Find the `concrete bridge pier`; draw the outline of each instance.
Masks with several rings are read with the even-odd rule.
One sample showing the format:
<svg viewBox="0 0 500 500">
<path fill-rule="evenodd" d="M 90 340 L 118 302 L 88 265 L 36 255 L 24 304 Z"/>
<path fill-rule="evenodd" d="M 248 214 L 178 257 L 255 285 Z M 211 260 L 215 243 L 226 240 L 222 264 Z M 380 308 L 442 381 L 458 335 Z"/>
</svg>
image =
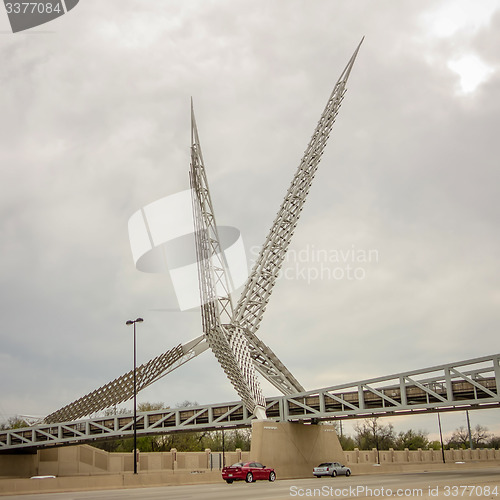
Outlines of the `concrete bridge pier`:
<svg viewBox="0 0 500 500">
<path fill-rule="evenodd" d="M 276 470 L 277 477 L 282 479 L 287 478 L 312 477 L 312 468 L 326 461 L 335 461 L 345 464 L 345 456 L 340 444 L 335 428 L 331 425 L 311 425 L 298 422 L 276 422 L 268 420 L 261 420 L 252 422 L 251 459 L 259 462 Z"/>
</svg>

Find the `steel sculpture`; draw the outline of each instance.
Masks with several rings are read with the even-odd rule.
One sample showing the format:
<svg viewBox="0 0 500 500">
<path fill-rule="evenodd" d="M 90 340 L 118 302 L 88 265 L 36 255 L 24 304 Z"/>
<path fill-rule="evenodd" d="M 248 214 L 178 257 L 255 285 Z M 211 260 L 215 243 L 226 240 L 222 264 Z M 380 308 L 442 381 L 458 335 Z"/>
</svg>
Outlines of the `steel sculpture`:
<svg viewBox="0 0 500 500">
<path fill-rule="evenodd" d="M 309 191 L 346 91 L 346 85 L 361 45 L 362 39 L 335 85 L 275 219 L 257 260 L 247 280 L 238 303 L 233 306 L 230 292 L 232 288 L 223 250 L 221 246 L 193 109 L 191 105 L 191 156 L 190 179 L 193 196 L 193 207 L 199 283 L 202 302 L 201 309 L 203 336 L 168 351 L 138 368 L 138 391 L 149 385 L 210 347 L 247 409 L 258 418 L 266 418 L 265 402 L 255 370 L 285 395 L 304 392 L 304 388 L 290 372 L 271 349 L 262 342 L 256 335 Z M 45 422 L 54 422 L 79 418 L 131 399 L 134 393 L 131 383 L 132 373 L 130 372 L 109 383 L 46 417 Z"/>
</svg>

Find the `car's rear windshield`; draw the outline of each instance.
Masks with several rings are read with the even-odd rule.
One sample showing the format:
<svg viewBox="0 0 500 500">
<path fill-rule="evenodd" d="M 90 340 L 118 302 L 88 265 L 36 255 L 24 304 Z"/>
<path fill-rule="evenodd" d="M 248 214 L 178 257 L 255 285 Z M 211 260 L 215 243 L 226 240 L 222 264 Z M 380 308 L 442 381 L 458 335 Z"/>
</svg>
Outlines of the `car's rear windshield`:
<svg viewBox="0 0 500 500">
<path fill-rule="evenodd" d="M 327 467 L 333 465 L 330 463 L 323 463 L 318 466 L 319 467 Z"/>
<path fill-rule="evenodd" d="M 241 462 L 237 462 L 239 463 L 236 463 L 230 466 L 233 467 L 243 467 L 244 464 Z"/>
</svg>

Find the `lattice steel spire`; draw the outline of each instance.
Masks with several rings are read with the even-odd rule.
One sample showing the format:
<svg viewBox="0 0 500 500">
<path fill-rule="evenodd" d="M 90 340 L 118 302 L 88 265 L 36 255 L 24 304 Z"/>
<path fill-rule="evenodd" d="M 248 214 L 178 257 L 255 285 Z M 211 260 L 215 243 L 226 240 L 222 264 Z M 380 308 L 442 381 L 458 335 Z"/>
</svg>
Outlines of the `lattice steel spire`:
<svg viewBox="0 0 500 500">
<path fill-rule="evenodd" d="M 202 154 L 193 107 L 191 105 L 192 135 L 190 179 L 193 198 L 193 206 L 195 229 L 195 235 L 201 302 L 202 322 L 203 330 L 208 343 L 232 384 L 249 411 L 261 418 L 265 418 L 265 400 L 251 359 L 247 340 L 239 328 L 227 327 L 233 313 L 230 293 L 232 289 L 226 260 L 220 242 Z"/>
<path fill-rule="evenodd" d="M 351 58 L 338 80 L 332 92 L 302 159 L 275 219 L 268 235 L 244 288 L 233 315 L 233 322 L 241 327 L 250 336 L 255 333 L 258 329 L 281 267 L 319 163 L 344 96 L 346 89 L 346 84 L 362 42 L 363 38 Z M 268 377 L 261 371 L 268 380 L 279 388 L 280 382 Z"/>
<path fill-rule="evenodd" d="M 45 417 L 44 421 L 48 423 L 75 420 L 95 413 L 131 399 L 134 395 L 133 378 L 133 369 L 125 374 Z M 177 368 L 206 350 L 208 346 L 203 337 L 201 336 L 186 343 L 175 347 L 139 366 L 136 371 L 137 383 L 137 392 L 147 387 Z"/>
</svg>

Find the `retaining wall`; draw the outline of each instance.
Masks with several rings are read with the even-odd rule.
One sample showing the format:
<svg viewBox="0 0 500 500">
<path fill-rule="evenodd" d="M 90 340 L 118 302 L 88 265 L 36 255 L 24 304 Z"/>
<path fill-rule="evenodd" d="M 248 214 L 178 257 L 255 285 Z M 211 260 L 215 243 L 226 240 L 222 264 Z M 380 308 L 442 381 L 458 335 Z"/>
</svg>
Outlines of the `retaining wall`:
<svg viewBox="0 0 500 500">
<path fill-rule="evenodd" d="M 32 455 L 0 455 L 0 478 L 27 478 L 40 475 L 53 475 L 59 477 L 86 475 L 95 475 L 118 474 L 133 472 L 133 458 L 131 453 L 109 453 L 88 445 L 79 445 L 41 450 Z M 221 470 L 223 459 L 223 452 L 213 452 L 208 449 L 203 452 L 181 452 L 173 449 L 169 452 L 139 453 L 138 472 L 173 472 L 202 473 Z M 443 462 L 441 450 L 383 450 L 356 450 L 344 452 L 346 465 L 355 466 L 379 464 L 384 465 L 438 464 Z M 445 450 L 445 463 L 468 462 L 500 462 L 500 450 L 489 449 Z M 224 453 L 225 464 L 229 465 L 236 462 L 250 460 L 250 452 L 237 451 Z"/>
<path fill-rule="evenodd" d="M 114 474 L 128 472 L 133 472 L 133 453 L 110 453 L 88 445 L 72 446 L 38 450 L 36 454 L 30 455 L 0 455 L 0 477 L 27 477 L 47 475 L 61 477 L 85 475 Z M 223 460 L 229 465 L 236 462 L 249 459 L 249 452 L 243 452 L 239 450 L 232 452 L 213 452 L 207 448 L 204 452 L 180 452 L 173 449 L 169 452 L 139 453 L 138 471 L 147 472 L 174 471 L 201 471 L 220 470 Z"/>
</svg>

